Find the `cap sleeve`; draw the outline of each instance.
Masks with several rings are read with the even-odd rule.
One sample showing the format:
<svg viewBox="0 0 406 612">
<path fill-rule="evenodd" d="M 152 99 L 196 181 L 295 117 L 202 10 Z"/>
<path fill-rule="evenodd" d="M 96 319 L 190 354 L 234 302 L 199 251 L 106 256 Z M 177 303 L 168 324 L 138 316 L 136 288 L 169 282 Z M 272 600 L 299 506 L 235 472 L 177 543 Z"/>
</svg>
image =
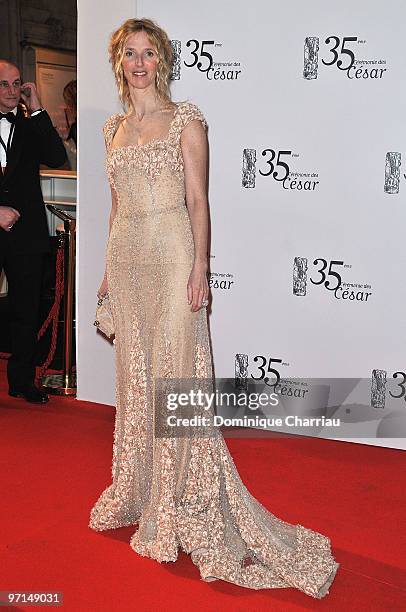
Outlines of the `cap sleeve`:
<svg viewBox="0 0 406 612">
<path fill-rule="evenodd" d="M 186 102 L 181 105 L 180 112 L 180 132 L 190 123 L 194 120 L 198 119 L 202 124 L 205 130 L 207 130 L 208 125 L 206 120 L 202 112 L 197 105 L 190 102 Z"/>
<path fill-rule="evenodd" d="M 120 114 L 114 114 L 107 119 L 103 126 L 103 132 L 105 143 L 106 148 L 107 152 L 110 149 L 113 138 L 120 120 Z"/>
</svg>

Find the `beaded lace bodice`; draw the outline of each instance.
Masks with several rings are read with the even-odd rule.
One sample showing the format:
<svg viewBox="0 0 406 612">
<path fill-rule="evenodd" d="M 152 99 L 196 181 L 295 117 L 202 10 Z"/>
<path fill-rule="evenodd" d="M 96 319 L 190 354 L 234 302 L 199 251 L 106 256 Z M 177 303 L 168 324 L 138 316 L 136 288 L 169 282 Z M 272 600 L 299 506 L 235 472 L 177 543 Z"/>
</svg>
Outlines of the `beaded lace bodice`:
<svg viewBox="0 0 406 612">
<path fill-rule="evenodd" d="M 193 119 L 199 119 L 207 129 L 207 123 L 199 108 L 191 102 L 179 102 L 170 124 L 167 136 L 160 139 L 154 138 L 141 145 L 136 144 L 113 148 L 112 141 L 120 123 L 125 115 L 117 114 L 112 115 L 106 122 L 103 129 L 107 152 L 106 167 L 110 181 L 114 184 L 115 169 L 122 164 L 130 164 L 142 170 L 151 181 L 155 180 L 162 172 L 165 167 L 181 181 L 183 180 L 183 160 L 180 143 L 181 130 Z"/>
</svg>

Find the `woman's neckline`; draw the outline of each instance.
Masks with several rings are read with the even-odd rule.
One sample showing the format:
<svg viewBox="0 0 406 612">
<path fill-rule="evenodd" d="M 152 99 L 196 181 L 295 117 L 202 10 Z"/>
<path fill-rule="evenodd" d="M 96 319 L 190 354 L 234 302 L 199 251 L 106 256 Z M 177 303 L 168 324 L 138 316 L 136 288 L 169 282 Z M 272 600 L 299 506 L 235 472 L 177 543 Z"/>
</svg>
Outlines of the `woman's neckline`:
<svg viewBox="0 0 406 612">
<path fill-rule="evenodd" d="M 138 144 L 131 144 L 115 147 L 110 146 L 110 152 L 112 152 L 129 148 L 141 148 L 146 147 L 152 144 L 160 143 L 164 143 L 168 141 L 171 135 L 171 134 L 175 119 L 177 115 L 180 103 L 175 103 L 176 107 L 172 118 L 169 124 L 167 135 L 163 138 L 154 138 L 144 143 Z M 120 123 L 125 119 L 125 115 L 117 114 L 120 120 L 112 136 L 111 141 L 111 145 L 118 130 Z"/>
</svg>

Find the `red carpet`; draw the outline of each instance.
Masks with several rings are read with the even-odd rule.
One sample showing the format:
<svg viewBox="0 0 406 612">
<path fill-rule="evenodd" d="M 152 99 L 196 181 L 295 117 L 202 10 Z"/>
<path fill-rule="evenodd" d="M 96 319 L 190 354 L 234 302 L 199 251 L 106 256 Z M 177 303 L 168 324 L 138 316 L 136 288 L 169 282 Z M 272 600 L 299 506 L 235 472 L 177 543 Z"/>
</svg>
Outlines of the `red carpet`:
<svg viewBox="0 0 406 612">
<path fill-rule="evenodd" d="M 113 408 L 67 398 L 52 397 L 46 406 L 30 405 L 22 400 L 7 397 L 3 361 L 0 365 L 1 488 L 0 547 L 0 590 L 39 591 L 63 591 L 66 612 L 119 611 L 191 610 L 247 612 L 305 610 L 406 610 L 405 474 L 406 452 L 349 443 L 301 438 L 249 439 L 229 439 L 228 444 L 246 486 L 265 506 L 282 519 L 320 531 L 331 538 L 335 557 L 342 564 L 328 596 L 318 601 L 292 589 L 252 591 L 220 581 L 205 584 L 188 556 L 182 553 L 176 563 L 163 564 L 138 556 L 128 545 L 134 527 L 96 534 L 87 527 L 90 509 L 103 488 L 110 483 L 110 475 L 114 413 Z M 30 606 L 19 606 L 12 609 L 33 610 Z"/>
</svg>

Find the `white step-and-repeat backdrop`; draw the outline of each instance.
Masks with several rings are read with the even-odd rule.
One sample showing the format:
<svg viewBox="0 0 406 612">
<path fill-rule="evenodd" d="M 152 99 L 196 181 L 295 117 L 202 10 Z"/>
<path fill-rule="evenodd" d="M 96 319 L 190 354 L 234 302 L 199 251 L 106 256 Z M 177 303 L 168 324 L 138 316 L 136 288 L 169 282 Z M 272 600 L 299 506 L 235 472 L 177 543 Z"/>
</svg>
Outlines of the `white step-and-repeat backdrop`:
<svg viewBox="0 0 406 612">
<path fill-rule="evenodd" d="M 115 3 L 79 0 L 79 88 L 80 102 L 78 281 L 78 399 L 114 404 L 114 350 L 93 328 L 95 297 L 103 272 L 110 200 L 104 168 L 104 147 L 101 129 L 106 118 L 120 109 L 107 54 L 108 35 L 129 17 L 151 17 L 170 34 L 176 57 L 173 70 L 172 97 L 175 101 L 189 99 L 200 107 L 209 123 L 210 163 L 211 255 L 212 312 L 210 318 L 216 377 L 261 378 L 278 373 L 282 379 L 319 379 L 338 383 L 335 403 L 352 424 L 348 436 L 361 442 L 406 448 L 406 440 L 381 438 L 402 427 L 406 406 L 406 278 L 406 182 L 405 178 L 406 140 L 406 55 L 404 51 L 405 3 L 401 0 L 345 0 L 331 4 L 320 0 L 288 2 L 208 0 L 197 5 L 187 0 L 145 0 Z M 363 387 L 362 401 L 356 391 Z"/>
</svg>

